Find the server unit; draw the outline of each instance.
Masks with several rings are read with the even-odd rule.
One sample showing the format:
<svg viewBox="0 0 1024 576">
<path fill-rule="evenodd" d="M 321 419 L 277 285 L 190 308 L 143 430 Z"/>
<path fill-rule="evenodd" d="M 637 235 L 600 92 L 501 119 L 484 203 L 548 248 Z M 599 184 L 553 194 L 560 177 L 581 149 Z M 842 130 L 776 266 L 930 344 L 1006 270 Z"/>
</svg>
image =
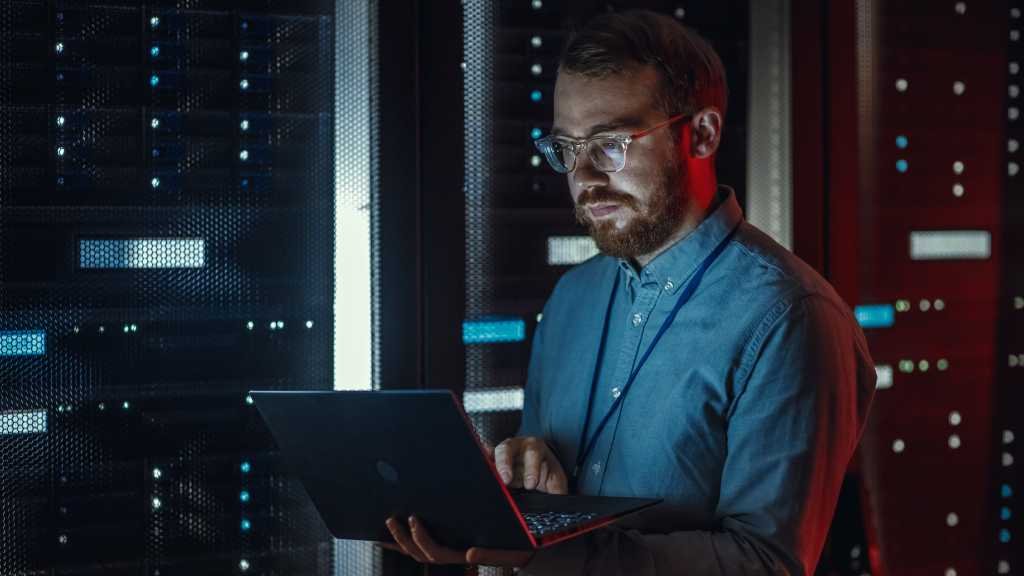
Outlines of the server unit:
<svg viewBox="0 0 1024 576">
<path fill-rule="evenodd" d="M 101 2 L 6 1 L 0 9 L 0 529 L 0 572 L 7 574 L 324 574 L 332 571 L 333 545 L 302 489 L 279 461 L 272 441 L 246 395 L 249 389 L 322 389 L 332 387 L 334 258 L 334 5 L 322 2 Z"/>
</svg>

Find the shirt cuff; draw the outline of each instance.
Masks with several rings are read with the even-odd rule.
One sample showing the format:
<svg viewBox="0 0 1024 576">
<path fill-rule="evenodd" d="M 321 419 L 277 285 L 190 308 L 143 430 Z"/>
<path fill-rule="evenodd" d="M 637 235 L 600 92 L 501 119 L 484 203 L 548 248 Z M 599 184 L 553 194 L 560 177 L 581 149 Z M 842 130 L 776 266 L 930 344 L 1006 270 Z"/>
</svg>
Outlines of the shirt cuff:
<svg viewBox="0 0 1024 576">
<path fill-rule="evenodd" d="M 531 560 L 519 571 L 520 576 L 562 576 L 583 575 L 586 558 L 586 546 L 587 536 L 583 535 L 555 545 L 551 547 L 538 550 Z"/>
</svg>

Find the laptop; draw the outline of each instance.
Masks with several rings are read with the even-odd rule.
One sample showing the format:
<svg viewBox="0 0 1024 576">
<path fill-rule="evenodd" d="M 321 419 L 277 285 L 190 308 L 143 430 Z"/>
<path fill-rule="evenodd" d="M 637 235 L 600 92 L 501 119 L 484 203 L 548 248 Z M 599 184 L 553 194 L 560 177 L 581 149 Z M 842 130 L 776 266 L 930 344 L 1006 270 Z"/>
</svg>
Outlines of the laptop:
<svg viewBox="0 0 1024 576">
<path fill-rule="evenodd" d="M 364 392 L 332 391 L 253 391 L 249 393 L 277 443 L 284 460 L 299 478 L 330 532 L 338 539 L 392 541 L 384 521 L 389 517 L 407 518 L 415 513 L 438 543 L 454 548 L 481 547 L 524 550 L 543 548 L 610 524 L 623 517 L 661 502 L 655 499 L 570 495 L 551 495 L 533 491 L 509 490 L 503 483 L 454 395 L 448 390 Z"/>
</svg>

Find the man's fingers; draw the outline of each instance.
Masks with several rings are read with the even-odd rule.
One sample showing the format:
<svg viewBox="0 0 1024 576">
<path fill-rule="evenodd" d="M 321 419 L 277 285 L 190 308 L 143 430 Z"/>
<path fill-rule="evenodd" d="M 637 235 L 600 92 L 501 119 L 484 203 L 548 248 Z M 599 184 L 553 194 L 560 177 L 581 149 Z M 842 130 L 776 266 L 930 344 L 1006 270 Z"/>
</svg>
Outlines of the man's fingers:
<svg viewBox="0 0 1024 576">
<path fill-rule="evenodd" d="M 403 523 L 395 518 L 390 518 L 386 521 L 386 525 L 392 536 L 400 547 L 402 552 L 421 563 L 426 563 L 427 559 L 413 540 Z"/>
<path fill-rule="evenodd" d="M 535 443 L 531 443 L 525 444 L 522 450 L 523 468 L 523 487 L 528 490 L 533 490 L 537 487 L 540 474 L 540 468 L 541 462 L 545 454 Z"/>
<path fill-rule="evenodd" d="M 568 494 L 568 479 L 560 469 L 553 470 L 549 475 L 546 486 L 546 492 L 550 494 L 558 494 L 563 495 Z"/>
<path fill-rule="evenodd" d="M 507 439 L 494 448 L 494 460 L 495 466 L 503 482 L 509 487 L 563 494 L 567 493 L 567 481 L 559 463 L 542 439 L 534 437 L 522 438 L 517 437 Z"/>
<path fill-rule="evenodd" d="M 515 459 L 519 444 L 518 440 L 513 437 L 502 442 L 495 447 L 494 452 L 494 458 L 495 466 L 504 483 L 509 485 L 514 478 L 513 464 Z"/>
<path fill-rule="evenodd" d="M 409 518 L 412 538 L 415 543 L 431 563 L 442 564 L 461 563 L 463 559 L 462 553 L 452 549 L 441 546 L 434 541 L 420 521 L 414 517 Z"/>
<path fill-rule="evenodd" d="M 398 544 L 389 542 L 373 542 L 374 546 L 402 553 L 404 553 L 404 550 Z"/>
<path fill-rule="evenodd" d="M 487 442 L 483 441 L 481 443 L 487 457 L 487 458 L 493 462 L 495 459 L 495 448 Z"/>
<path fill-rule="evenodd" d="M 466 552 L 465 559 L 466 564 L 477 564 L 489 566 L 521 567 L 528 563 L 535 553 L 530 551 L 503 550 L 479 548 L 471 548 Z"/>
</svg>

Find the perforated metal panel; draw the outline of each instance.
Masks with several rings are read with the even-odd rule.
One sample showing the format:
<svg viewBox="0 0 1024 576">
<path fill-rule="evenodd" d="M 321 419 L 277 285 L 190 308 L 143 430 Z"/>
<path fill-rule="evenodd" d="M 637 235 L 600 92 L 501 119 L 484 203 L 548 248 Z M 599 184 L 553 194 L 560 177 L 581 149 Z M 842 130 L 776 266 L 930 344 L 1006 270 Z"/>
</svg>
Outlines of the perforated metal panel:
<svg viewBox="0 0 1024 576">
<path fill-rule="evenodd" d="M 4 2 L 0 8 L 0 346 L 0 531 L 0 573 L 125 574 L 326 574 L 334 570 L 333 544 L 300 485 L 280 462 L 273 443 L 246 394 L 249 389 L 324 389 L 333 386 L 334 12 L 330 2 L 294 2 L 285 7 L 264 2 L 190 1 L 173 3 Z"/>
<path fill-rule="evenodd" d="M 378 389 L 380 380 L 379 309 L 380 296 L 379 205 L 379 97 L 377 37 L 378 3 L 374 0 L 336 0 L 335 87 L 335 256 L 334 267 L 336 282 L 334 298 L 335 323 L 334 360 L 334 389 Z M 335 574 L 339 576 L 371 576 L 383 573 L 382 551 L 370 542 L 337 540 L 335 544 Z"/>
<path fill-rule="evenodd" d="M 861 445 L 872 574 L 1008 574 L 1019 546 L 1013 542 L 1012 517 L 1000 518 L 1001 508 L 1011 509 L 1017 485 L 1011 465 L 1003 464 L 1002 453 L 1012 454 L 1013 439 L 1005 443 L 1002 433 L 1018 425 L 1021 406 L 1007 387 L 1013 372 L 1002 367 L 1001 351 L 1013 345 L 1020 317 L 1011 310 L 1017 262 L 1006 260 L 1018 248 L 1008 243 L 1021 218 L 1013 199 L 1016 184 L 1008 168 L 1005 135 L 1016 130 L 1007 103 L 1007 71 L 1014 84 L 1012 58 L 1008 59 L 1008 2 L 899 3 L 862 0 L 856 3 L 855 71 L 845 71 L 856 79 L 853 97 L 837 105 L 837 114 L 854 114 L 857 138 L 844 137 L 840 150 L 850 156 L 858 199 L 833 196 L 833 248 L 854 245 L 857 260 L 834 263 L 862 306 L 886 306 L 890 321 L 864 326 L 874 360 L 884 374 Z M 970 127 L 942 120 L 970 116 Z"/>
<path fill-rule="evenodd" d="M 790 2 L 786 0 L 751 2 L 750 49 L 750 115 L 748 135 L 747 219 L 787 248 L 792 248 L 792 200 L 790 146 L 790 57 Z"/>
</svg>

